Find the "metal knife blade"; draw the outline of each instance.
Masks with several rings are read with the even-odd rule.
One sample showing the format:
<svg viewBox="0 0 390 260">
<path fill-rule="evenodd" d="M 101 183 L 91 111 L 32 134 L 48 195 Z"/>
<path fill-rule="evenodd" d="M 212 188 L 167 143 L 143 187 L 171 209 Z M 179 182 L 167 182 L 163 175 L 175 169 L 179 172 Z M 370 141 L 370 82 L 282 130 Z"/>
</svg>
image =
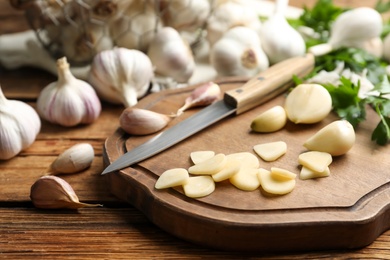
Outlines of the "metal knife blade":
<svg viewBox="0 0 390 260">
<path fill-rule="evenodd" d="M 295 75 L 302 77 L 308 74 L 314 67 L 314 56 L 310 54 L 292 58 L 281 62 L 274 65 L 267 70 L 258 74 L 241 87 L 236 89 L 225 92 L 223 99 L 203 109 L 199 112 L 157 135 L 148 141 L 126 153 L 106 168 L 102 173 L 102 175 L 119 170 L 139 162 L 161 152 L 166 149 L 222 119 L 234 113 L 239 114 L 263 103 L 273 98 L 282 93 L 290 87 L 292 82 L 292 76 Z"/>
</svg>

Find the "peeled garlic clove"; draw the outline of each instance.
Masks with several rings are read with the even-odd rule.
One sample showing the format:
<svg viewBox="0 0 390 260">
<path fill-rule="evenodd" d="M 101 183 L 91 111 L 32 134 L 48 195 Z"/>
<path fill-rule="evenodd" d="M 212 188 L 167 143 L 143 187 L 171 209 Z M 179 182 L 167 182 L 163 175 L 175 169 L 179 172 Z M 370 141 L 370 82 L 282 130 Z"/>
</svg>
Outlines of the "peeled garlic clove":
<svg viewBox="0 0 390 260">
<path fill-rule="evenodd" d="M 129 107 L 124 110 L 120 116 L 119 120 L 121 128 L 128 134 L 139 135 L 145 135 L 154 133 L 159 131 L 168 125 L 171 119 L 169 116 L 152 111 L 143 109 Z"/>
<path fill-rule="evenodd" d="M 250 126 L 253 131 L 258 132 L 266 133 L 278 131 L 284 127 L 287 121 L 287 117 L 286 112 L 284 108 L 280 106 L 275 106 L 271 108 L 262 113 L 258 116 L 252 121 Z"/>
<path fill-rule="evenodd" d="M 353 146 L 356 138 L 354 129 L 352 125 L 348 121 L 344 120 L 338 120 L 329 124 L 320 130 L 311 137 L 304 143 L 304 147 L 310 150 L 315 151 L 326 152 L 334 156 L 342 155 L 348 152 Z"/>
<path fill-rule="evenodd" d="M 65 57 L 57 60 L 58 77 L 58 81 L 52 83 L 48 85 L 41 91 L 37 100 L 37 109 L 41 117 L 52 123 L 68 127 L 80 124 L 89 124 L 95 121 L 101 113 L 101 104 L 93 87 L 86 82 L 75 78 L 70 71 L 68 62 Z"/>
<path fill-rule="evenodd" d="M 332 101 L 331 97 L 329 93 L 325 88 L 320 85 L 316 84 L 300 84 L 293 89 L 288 95 L 285 101 L 285 109 L 288 119 L 293 122 L 297 124 L 310 124 L 319 122 L 325 118 L 330 112 L 332 108 Z"/>
<path fill-rule="evenodd" d="M 276 10 L 274 15 L 264 22 L 260 30 L 260 35 L 262 43 L 262 47 L 264 51 L 267 55 L 271 64 L 274 64 L 289 58 L 302 55 L 306 52 L 306 45 L 304 40 L 300 33 L 293 28 L 287 21 L 284 15 L 285 10 L 288 5 L 288 0 L 276 0 Z"/>
<path fill-rule="evenodd" d="M 155 68 L 155 72 L 160 75 L 170 77 L 180 83 L 187 82 L 193 74 L 195 69 L 195 61 L 191 50 L 188 44 L 184 41 L 176 30 L 170 27 L 164 27 L 159 30 L 151 42 L 147 52 L 147 54 Z"/>
<path fill-rule="evenodd" d="M 262 51 L 259 35 L 253 30 L 249 28 L 241 26 L 237 26 L 228 31 L 211 47 L 210 54 L 210 63 L 215 69 L 220 76 L 253 76 L 259 72 L 266 70 L 269 66 L 269 62 L 267 57 L 263 50 Z"/>
<path fill-rule="evenodd" d="M 100 52 L 95 56 L 91 66 L 89 81 L 100 97 L 106 101 L 116 104 L 122 103 L 124 106 L 129 107 L 134 105 L 138 102 L 138 98 L 140 98 L 146 94 L 149 88 L 152 78 L 154 77 L 153 66 L 149 58 L 143 53 L 141 51 L 122 48 L 116 48 Z"/>
<path fill-rule="evenodd" d="M 73 146 L 69 148 L 59 155 L 52 163 L 49 168 L 49 174 L 67 174 L 79 172 L 88 168 L 92 164 L 94 157 L 94 150 L 91 144 L 85 143 L 81 143 Z"/>
<path fill-rule="evenodd" d="M 209 105 L 216 101 L 220 98 L 221 92 L 219 85 L 212 82 L 208 82 L 208 83 L 202 85 L 196 88 L 191 94 L 187 99 L 186 97 L 185 104 L 177 111 L 177 115 L 181 115 L 184 111 L 192 107 Z"/>
<path fill-rule="evenodd" d="M 41 121 L 36 111 L 29 105 L 21 101 L 15 100 L 8 100 L 4 95 L 0 87 L 0 160 L 8 160 L 15 156 L 23 150 L 29 147 L 35 140 L 41 128 Z"/>
<path fill-rule="evenodd" d="M 59 209 L 63 208 L 72 209 L 76 209 L 86 207 L 97 207 L 102 205 L 96 204 L 89 204 L 80 202 L 72 187 L 64 180 L 58 177 L 54 176 L 43 176 L 36 181 L 32 186 L 30 192 L 30 197 L 35 207 L 45 209 Z"/>
</svg>

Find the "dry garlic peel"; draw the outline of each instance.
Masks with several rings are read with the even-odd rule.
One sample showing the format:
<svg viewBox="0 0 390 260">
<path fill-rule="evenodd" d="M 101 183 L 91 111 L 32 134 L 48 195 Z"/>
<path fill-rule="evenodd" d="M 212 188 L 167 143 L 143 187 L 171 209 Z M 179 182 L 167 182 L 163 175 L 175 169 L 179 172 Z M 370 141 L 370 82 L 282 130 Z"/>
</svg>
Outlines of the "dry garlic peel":
<svg viewBox="0 0 390 260">
<path fill-rule="evenodd" d="M 190 155 L 191 161 L 195 164 L 197 164 L 209 159 L 215 156 L 215 152 L 213 151 L 193 151 L 195 152 L 191 152 Z"/>
<path fill-rule="evenodd" d="M 14 100 L 8 100 L 4 95 L 0 87 L 0 160 L 8 160 L 15 156 L 24 149 L 28 148 L 35 140 L 41 128 L 41 121 L 36 111 L 30 106 L 22 101 Z"/>
<path fill-rule="evenodd" d="M 166 27 L 159 29 L 150 44 L 147 53 L 147 54 L 155 68 L 155 73 L 164 76 L 169 77 L 180 83 L 184 83 L 188 81 L 193 74 L 195 69 L 195 61 L 189 45 L 185 42 L 177 31 L 170 27 Z"/>
<path fill-rule="evenodd" d="M 278 178 L 275 178 L 271 171 L 269 171 L 265 169 L 260 168 L 258 173 L 258 177 L 261 183 L 261 188 L 268 193 L 278 195 L 282 195 L 290 193 L 294 188 L 296 184 L 296 180 L 294 179 L 286 180 L 282 180 Z"/>
<path fill-rule="evenodd" d="M 162 189 L 179 186 L 184 185 L 186 184 L 189 178 L 189 175 L 187 170 L 182 168 L 173 168 L 175 169 L 170 169 L 166 171 L 164 171 L 158 179 L 155 185 L 156 190 L 157 189 Z"/>
<path fill-rule="evenodd" d="M 268 161 L 268 162 L 276 160 L 287 152 L 287 145 L 285 142 L 281 141 L 278 141 L 274 142 L 266 143 L 255 145 L 253 148 L 257 155 L 258 154 L 264 161 Z"/>
<path fill-rule="evenodd" d="M 117 104 L 122 103 L 125 107 L 129 107 L 135 105 L 141 97 L 147 93 L 151 81 L 154 76 L 153 66 L 149 58 L 143 53 L 141 51 L 122 48 L 113 48 L 115 49 L 99 52 L 94 58 L 92 63 L 89 77 L 89 81 L 100 97 L 106 101 Z"/>
<path fill-rule="evenodd" d="M 88 143 L 79 143 L 67 149 L 58 156 L 52 163 L 49 168 L 49 174 L 67 174 L 79 172 L 88 168 L 92 164 L 94 157 L 94 150 L 92 146 Z"/>
<path fill-rule="evenodd" d="M 259 169 L 257 168 L 245 167 L 241 167 L 240 170 L 229 179 L 230 183 L 234 185 L 237 188 L 244 191 L 252 191 L 257 189 L 260 185 L 260 181 L 258 177 L 258 173 Z"/>
<path fill-rule="evenodd" d="M 300 84 L 293 89 L 288 95 L 285 101 L 285 109 L 289 120 L 297 124 L 301 123 L 306 124 L 310 124 L 319 122 L 325 118 L 330 112 L 332 108 L 332 101 L 331 97 L 329 93 L 325 88 L 320 85 L 316 84 Z"/>
<path fill-rule="evenodd" d="M 300 177 L 300 179 L 304 180 L 316 178 L 327 177 L 330 175 L 330 171 L 329 167 L 326 167 L 325 171 L 321 172 L 317 172 L 304 166 L 302 166 L 299 177 Z"/>
<path fill-rule="evenodd" d="M 101 103 L 95 91 L 91 85 L 84 81 L 75 78 L 70 71 L 68 62 L 65 57 L 57 60 L 58 80 L 46 86 L 41 92 L 37 100 L 37 109 L 41 117 L 52 123 L 69 127 L 81 124 L 89 124 L 95 121 L 101 113 Z"/>
<path fill-rule="evenodd" d="M 235 175 L 239 171 L 241 167 L 241 163 L 233 159 L 229 159 L 223 169 L 216 173 L 211 176 L 215 182 L 220 182 L 228 179 Z"/>
<path fill-rule="evenodd" d="M 227 160 L 225 155 L 221 153 L 220 153 L 209 159 L 199 163 L 192 166 L 188 169 L 188 172 L 195 175 L 211 175 L 216 173 L 225 167 Z"/>
<path fill-rule="evenodd" d="M 213 180 L 210 176 L 194 176 L 196 177 L 192 177 L 188 178 L 187 182 L 183 185 L 184 192 L 186 196 L 193 198 L 203 197 L 208 195 L 212 193 L 215 189 L 215 184 Z"/>
<path fill-rule="evenodd" d="M 337 156 L 342 155 L 348 152 L 353 146 L 356 138 L 354 129 L 352 125 L 346 120 L 338 120 L 329 124 L 320 130 L 311 137 L 304 143 L 304 147 L 310 150 L 323 152 L 327 152 L 333 156 Z"/>
<path fill-rule="evenodd" d="M 287 121 L 287 117 L 285 109 L 281 106 L 275 106 L 265 111 L 259 115 L 252 121 L 250 126 L 253 131 L 257 132 L 266 133 L 273 132 L 277 131 L 281 129 L 285 126 Z"/>
<path fill-rule="evenodd" d="M 314 171 L 319 172 L 324 172 L 328 166 L 332 163 L 332 157 L 329 153 L 323 152 L 314 151 L 311 151 L 300 154 L 298 158 L 298 162 L 302 165 Z"/>
<path fill-rule="evenodd" d="M 54 176 L 43 176 L 36 181 L 32 186 L 30 192 L 30 197 L 35 207 L 39 208 L 48 209 L 58 209 L 62 208 L 75 209 L 86 207 L 96 207 L 102 205 L 96 204 L 89 204 L 80 202 L 72 187 L 64 180 L 58 177 Z"/>
<path fill-rule="evenodd" d="M 140 135 L 146 135 L 158 132 L 162 129 L 167 126 L 171 119 L 169 116 L 152 111 L 138 108 L 128 107 L 120 114 L 119 120 L 120 126 L 127 134 Z"/>
</svg>

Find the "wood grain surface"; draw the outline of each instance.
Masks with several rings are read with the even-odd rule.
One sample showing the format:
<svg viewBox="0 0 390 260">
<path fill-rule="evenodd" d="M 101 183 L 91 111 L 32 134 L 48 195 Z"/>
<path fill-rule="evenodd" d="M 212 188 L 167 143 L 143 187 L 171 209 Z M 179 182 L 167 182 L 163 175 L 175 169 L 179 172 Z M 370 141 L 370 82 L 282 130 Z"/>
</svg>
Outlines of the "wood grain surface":
<svg viewBox="0 0 390 260">
<path fill-rule="evenodd" d="M 121 107 L 103 104 L 103 113 L 94 125 L 65 129 L 44 122 L 37 140 L 32 146 L 14 159 L 0 163 L 0 258 L 5 259 L 168 259 L 305 259 L 390 259 L 390 231 L 386 231 L 371 244 L 363 248 L 354 250 L 310 251 L 298 253 L 250 254 L 213 250 L 187 242 L 169 234 L 150 222 L 142 212 L 112 195 L 108 188 L 107 180 L 99 175 L 103 169 L 102 149 L 105 139 L 113 134 L 119 125 L 117 119 L 122 110 Z M 35 209 L 29 199 L 29 189 L 33 182 L 40 177 L 54 158 L 67 147 L 78 142 L 89 142 L 95 147 L 96 157 L 91 168 L 80 174 L 66 176 L 62 177 L 73 186 L 81 201 L 102 203 L 104 207 L 91 209 L 81 209 L 77 211 L 57 210 L 48 211 Z M 35 106 L 35 100 L 40 90 L 55 79 L 52 75 L 43 71 L 31 68 L 8 70 L 0 67 L 0 84 L 7 97 L 21 99 Z M 11 8 L 7 1 L 0 1 L 0 35 L 29 29 L 22 13 Z M 374 5 L 376 1 L 342 0 L 335 1 L 337 5 L 348 6 Z M 290 4 L 297 6 L 312 5 L 315 1 L 291 0 Z"/>
</svg>

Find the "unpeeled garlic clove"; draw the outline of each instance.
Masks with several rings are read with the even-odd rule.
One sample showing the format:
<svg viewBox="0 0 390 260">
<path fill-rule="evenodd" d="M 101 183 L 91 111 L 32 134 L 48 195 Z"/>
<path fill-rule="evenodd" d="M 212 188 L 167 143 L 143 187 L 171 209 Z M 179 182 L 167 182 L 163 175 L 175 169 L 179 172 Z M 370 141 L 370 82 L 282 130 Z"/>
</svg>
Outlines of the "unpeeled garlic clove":
<svg viewBox="0 0 390 260">
<path fill-rule="evenodd" d="M 190 96 L 186 98 L 185 103 L 182 107 L 178 109 L 177 114 L 177 115 L 181 115 L 184 111 L 192 107 L 201 106 L 206 106 L 211 104 L 216 101 L 220 98 L 221 90 L 218 84 L 216 84 L 212 82 L 208 82 L 204 84 L 203 84 L 195 89 L 191 94 Z"/>
<path fill-rule="evenodd" d="M 354 129 L 352 125 L 348 121 L 344 120 L 338 120 L 329 124 L 321 129 L 304 143 L 304 147 L 310 150 L 329 153 L 333 156 L 337 156 L 342 155 L 348 152 L 353 146 L 356 138 Z"/>
<path fill-rule="evenodd" d="M 43 176 L 36 181 L 31 187 L 30 193 L 30 197 L 35 207 L 45 209 L 59 209 L 63 208 L 72 209 L 76 209 L 86 207 L 95 207 L 102 206 L 99 204 L 89 204 L 80 202 L 79 199 L 70 184 L 64 180 L 58 177 L 54 176 Z"/>
<path fill-rule="evenodd" d="M 94 157 L 94 150 L 92 146 L 88 143 L 81 143 L 73 146 L 69 148 L 59 155 L 52 163 L 49 168 L 49 173 L 53 175 L 54 174 L 69 174 L 79 172 L 88 168 L 92 164 Z"/>
<path fill-rule="evenodd" d="M 170 27 L 164 27 L 159 30 L 151 42 L 147 52 L 147 54 L 155 68 L 155 72 L 163 76 L 169 77 L 180 83 L 184 83 L 188 81 L 194 73 L 195 67 L 195 60 L 189 45 L 185 42 L 177 31 Z"/>
<path fill-rule="evenodd" d="M 63 58 L 57 60 L 58 77 L 58 81 L 52 83 L 48 85 L 41 91 L 37 100 L 37 109 L 41 117 L 52 123 L 69 127 L 81 124 L 89 124 L 95 121 L 101 113 L 101 103 L 95 91 L 91 85 L 84 81 L 75 78 L 70 71 L 69 64 L 64 56 Z"/>
<path fill-rule="evenodd" d="M 332 101 L 331 97 L 329 93 L 323 86 L 316 84 L 300 84 L 293 89 L 288 95 L 285 101 L 285 106 L 284 106 L 288 119 L 293 122 L 297 124 L 310 124 L 319 122 L 325 118 L 330 112 L 332 108 Z"/>
<path fill-rule="evenodd" d="M 162 129 L 167 126 L 171 119 L 171 117 L 167 115 L 144 109 L 136 108 L 129 107 L 124 110 L 120 116 L 119 120 L 120 126 L 126 133 L 134 135 L 146 135 L 158 132 Z"/>
</svg>

